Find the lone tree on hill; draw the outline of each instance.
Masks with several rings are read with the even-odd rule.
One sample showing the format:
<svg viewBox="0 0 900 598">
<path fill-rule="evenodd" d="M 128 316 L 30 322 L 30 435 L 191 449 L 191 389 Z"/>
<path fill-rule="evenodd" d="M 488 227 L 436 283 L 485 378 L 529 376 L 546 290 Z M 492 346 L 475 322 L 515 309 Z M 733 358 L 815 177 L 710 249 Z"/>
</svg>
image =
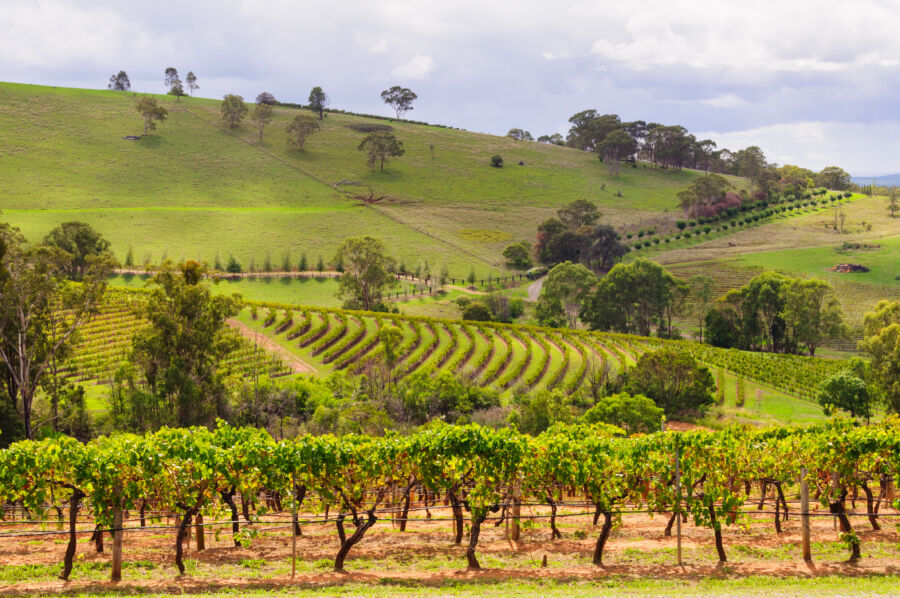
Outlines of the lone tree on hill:
<svg viewBox="0 0 900 598">
<path fill-rule="evenodd" d="M 394 264 L 393 260 L 385 255 L 385 245 L 378 239 L 367 236 L 345 239 L 338 249 L 333 263 L 343 264 L 343 273 L 339 280 L 339 296 L 344 299 L 344 306 L 353 309 L 362 309 L 368 311 L 383 308 L 382 297 L 384 290 L 397 283 L 390 271 Z"/>
<path fill-rule="evenodd" d="M 110 76 L 108 85 L 108 89 L 119 91 L 130 91 L 131 87 L 129 78 L 127 74 L 124 70 L 120 70 L 118 73 Z"/>
<path fill-rule="evenodd" d="M 308 136 L 316 132 L 320 127 L 319 123 L 305 116 L 297 115 L 293 120 L 286 128 L 289 144 L 295 147 L 300 151 L 304 151 L 305 142 Z"/>
<path fill-rule="evenodd" d="M 173 67 L 169 67 L 165 69 L 164 79 L 164 83 L 167 88 L 171 91 L 176 81 L 180 81 L 177 70 Z"/>
<path fill-rule="evenodd" d="M 172 85 L 168 95 L 172 95 L 176 97 L 176 101 L 180 103 L 180 97 L 187 95 L 184 91 L 182 81 L 176 78 Z"/>
<path fill-rule="evenodd" d="M 888 209 L 893 219 L 896 215 L 896 211 L 900 211 L 900 200 L 895 189 L 891 189 L 890 195 L 888 201 Z"/>
<path fill-rule="evenodd" d="M 273 111 L 271 105 L 267 103 L 257 103 L 252 114 L 252 119 L 257 125 L 259 132 L 259 143 L 262 143 L 264 129 L 271 120 L 273 115 Z"/>
<path fill-rule="evenodd" d="M 380 170 L 384 173 L 384 163 L 390 157 L 397 157 L 402 156 L 405 152 L 401 142 L 393 134 L 379 131 L 368 134 L 361 142 L 357 148 L 357 150 L 366 152 L 368 165 L 374 170 L 376 162 L 380 163 Z"/>
<path fill-rule="evenodd" d="M 189 87 L 191 97 L 193 97 L 193 92 L 197 89 L 199 89 L 199 85 L 197 83 L 197 78 L 195 74 L 191 71 L 189 71 L 185 79 L 188 89 Z"/>
<path fill-rule="evenodd" d="M 322 119 L 325 106 L 327 105 L 329 100 L 327 95 L 319 85 L 311 89 L 308 100 L 309 104 L 309 109 L 318 113 L 320 121 Z"/>
<path fill-rule="evenodd" d="M 164 121 L 167 117 L 167 110 L 158 104 L 156 98 L 145 96 L 136 103 L 136 109 L 141 115 L 144 121 L 144 136 L 148 135 L 150 130 L 156 129 L 156 121 Z"/>
<path fill-rule="evenodd" d="M 394 86 L 389 89 L 382 92 L 381 96 L 384 102 L 392 107 L 395 111 L 398 120 L 402 114 L 413 109 L 412 102 L 417 99 L 417 95 L 412 90 L 398 86 Z"/>
<path fill-rule="evenodd" d="M 269 105 L 270 106 L 275 105 L 278 103 L 273 94 L 265 91 L 259 94 L 256 98 L 256 103 L 259 104 Z"/>
<path fill-rule="evenodd" d="M 236 128 L 249 110 L 243 99 L 242 96 L 234 94 L 227 94 L 224 98 L 221 107 L 222 118 L 229 124 L 230 128 Z"/>
<path fill-rule="evenodd" d="M 65 253 L 65 260 L 63 270 L 70 280 L 79 281 L 83 279 L 91 263 L 101 260 L 115 261 L 109 249 L 110 243 L 88 224 L 83 222 L 72 221 L 64 223 L 55 228 L 43 238 L 43 243 L 48 246 L 57 248 Z"/>
</svg>

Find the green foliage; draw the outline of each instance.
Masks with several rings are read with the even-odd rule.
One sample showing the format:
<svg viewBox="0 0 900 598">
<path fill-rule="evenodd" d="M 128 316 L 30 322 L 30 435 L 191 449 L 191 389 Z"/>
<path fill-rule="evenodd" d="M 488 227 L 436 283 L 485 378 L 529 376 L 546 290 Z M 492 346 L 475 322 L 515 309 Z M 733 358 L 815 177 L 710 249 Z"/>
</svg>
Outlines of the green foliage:
<svg viewBox="0 0 900 598">
<path fill-rule="evenodd" d="M 589 270 L 580 264 L 574 264 L 567 261 L 552 268 L 544 281 L 538 301 L 536 312 L 540 322 L 545 325 L 559 325 L 563 323 L 570 328 L 576 328 L 580 310 L 597 280 L 596 276 Z"/>
<path fill-rule="evenodd" d="M 417 99 L 417 95 L 412 90 L 398 86 L 394 86 L 389 89 L 381 92 L 381 97 L 384 102 L 392 107 L 395 111 L 398 120 L 404 113 L 413 109 L 412 105 L 413 101 Z"/>
<path fill-rule="evenodd" d="M 686 284 L 677 280 L 657 263 L 640 258 L 629 264 L 619 264 L 612 268 L 606 276 L 601 279 L 593 296 L 583 304 L 581 319 L 590 325 L 593 330 L 611 330 L 648 336 L 654 324 L 660 329 L 671 332 L 672 316 L 679 312 L 686 293 Z"/>
<path fill-rule="evenodd" d="M 844 371 L 836 374 L 821 383 L 818 401 L 827 415 L 836 410 L 844 410 L 854 417 L 862 417 L 868 419 L 872 415 L 871 404 L 871 399 L 867 385 L 864 381 L 850 372 Z"/>
<path fill-rule="evenodd" d="M 357 146 L 357 150 L 365 152 L 367 156 L 367 162 L 370 168 L 374 171 L 376 163 L 380 165 L 381 172 L 384 172 L 384 164 L 389 158 L 402 156 L 405 152 L 402 142 L 397 139 L 392 133 L 377 131 L 367 135 Z"/>
<path fill-rule="evenodd" d="M 498 154 L 496 154 L 491 157 L 490 162 L 490 166 L 497 168 L 503 168 L 503 157 Z"/>
<path fill-rule="evenodd" d="M 900 413 L 900 302 L 880 301 L 873 312 L 866 314 L 864 321 L 864 338 L 859 344 L 859 350 L 870 357 L 871 363 L 871 373 L 883 396 L 887 408 L 894 413 Z"/>
<path fill-rule="evenodd" d="M 320 129 L 320 124 L 314 120 L 302 115 L 297 115 L 285 129 L 288 137 L 288 144 L 300 151 L 304 151 L 305 143 L 308 137 Z"/>
<path fill-rule="evenodd" d="M 515 269 L 526 270 L 533 266 L 533 261 L 531 255 L 531 245 L 524 241 L 509 245 L 502 252 L 503 257 L 507 260 L 507 266 Z"/>
<path fill-rule="evenodd" d="M 227 94 L 222 101 L 220 109 L 222 119 L 233 129 L 239 125 L 245 116 L 249 109 L 244 101 L 242 96 L 234 94 Z"/>
<path fill-rule="evenodd" d="M 618 393 L 613 395 L 602 397 L 582 416 L 583 421 L 591 424 L 600 423 L 609 424 L 621 428 L 630 434 L 643 433 L 651 433 L 659 430 L 664 414 L 664 410 L 656 405 L 653 400 L 643 395 L 632 395 L 624 393 Z"/>
<path fill-rule="evenodd" d="M 462 320 L 473 321 L 488 322 L 493 320 L 493 316 L 487 306 L 480 302 L 473 302 L 464 308 L 462 315 Z"/>
<path fill-rule="evenodd" d="M 77 281 L 82 279 L 89 264 L 104 260 L 110 261 L 109 266 L 113 265 L 115 261 L 109 249 L 109 242 L 89 225 L 82 222 L 65 222 L 46 235 L 43 241 L 45 245 L 55 247 L 65 252 L 65 271 L 69 279 Z"/>
<path fill-rule="evenodd" d="M 394 260 L 385 255 L 386 250 L 384 244 L 378 239 L 366 236 L 346 239 L 338 249 L 334 260 L 337 270 L 343 272 L 339 280 L 340 290 L 339 296 L 344 299 L 344 307 L 368 310 L 374 310 L 381 307 L 383 292 L 396 284 L 396 278 L 390 273 L 394 268 Z"/>
<path fill-rule="evenodd" d="M 167 110 L 158 104 L 154 97 L 144 96 L 136 103 L 135 108 L 144 120 L 144 136 L 146 137 L 151 130 L 155 130 L 157 122 L 166 121 L 168 114 Z"/>
<path fill-rule="evenodd" d="M 327 95 L 320 86 L 316 86 L 311 89 L 308 99 L 308 105 L 309 109 L 319 114 L 319 119 L 322 121 L 324 109 L 328 102 L 328 99 Z"/>
<path fill-rule="evenodd" d="M 146 386 L 136 381 L 132 374 L 127 379 L 127 387 L 142 400 L 152 397 L 156 402 L 155 408 L 146 413 L 138 413 L 139 407 L 132 402 L 125 404 L 122 416 L 130 427 L 143 430 L 145 426 L 156 427 L 163 421 L 162 417 L 153 422 L 155 414 L 165 414 L 181 425 L 210 423 L 225 411 L 225 387 L 222 373 L 218 369 L 218 361 L 235 348 L 235 339 L 226 333 L 226 320 L 236 314 L 241 303 L 238 296 L 212 295 L 209 283 L 204 281 L 205 267 L 191 260 L 176 267 L 170 262 L 164 263 L 152 280 L 155 287 L 148 298 L 145 315 L 152 326 L 134 337 L 133 364 L 141 373 Z"/>
<path fill-rule="evenodd" d="M 628 370 L 624 386 L 625 391 L 634 395 L 642 394 L 654 400 L 659 407 L 663 408 L 667 416 L 702 411 L 705 407 L 713 402 L 712 392 L 715 387 L 712 376 L 707 368 L 701 365 L 691 355 L 672 349 L 663 349 L 645 353 L 639 358 L 635 367 Z"/>
</svg>

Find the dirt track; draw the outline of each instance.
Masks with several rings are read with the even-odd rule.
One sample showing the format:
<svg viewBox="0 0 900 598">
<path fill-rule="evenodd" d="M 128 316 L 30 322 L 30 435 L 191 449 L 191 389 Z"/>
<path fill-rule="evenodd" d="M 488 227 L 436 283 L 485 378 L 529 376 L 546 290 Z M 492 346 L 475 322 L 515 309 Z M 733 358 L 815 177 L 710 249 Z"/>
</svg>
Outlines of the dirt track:
<svg viewBox="0 0 900 598">
<path fill-rule="evenodd" d="M 301 373 L 314 375 L 318 373 L 316 369 L 298 357 L 267 336 L 258 333 L 244 323 L 234 319 L 230 319 L 227 324 L 235 330 L 239 332 L 242 336 L 255 343 L 265 350 L 275 354 L 285 363 L 291 367 L 293 373 Z"/>
</svg>

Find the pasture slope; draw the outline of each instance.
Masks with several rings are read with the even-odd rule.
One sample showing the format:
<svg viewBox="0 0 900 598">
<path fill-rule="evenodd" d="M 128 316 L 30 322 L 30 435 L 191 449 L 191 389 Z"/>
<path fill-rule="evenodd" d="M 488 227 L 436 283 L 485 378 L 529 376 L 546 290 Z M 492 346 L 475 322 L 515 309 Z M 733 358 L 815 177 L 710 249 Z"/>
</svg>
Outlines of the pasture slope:
<svg viewBox="0 0 900 598">
<path fill-rule="evenodd" d="M 461 278 L 473 267 L 480 276 L 503 270 L 502 248 L 513 240 L 533 240 L 537 224 L 563 205 L 580 198 L 598 202 L 606 218 L 622 226 L 658 225 L 675 219 L 676 196 L 698 173 L 624 168 L 620 177 L 610 177 L 595 155 L 567 148 L 444 128 L 329 113 L 322 122 L 322 130 L 309 138 L 305 153 L 288 148 L 284 126 L 298 114 L 312 115 L 307 111 L 278 107 L 261 143 L 252 121 L 232 130 L 221 126 L 218 100 L 158 97 L 170 114 L 150 137 L 131 142 L 122 137 L 143 133 L 131 93 L 1 83 L 0 90 L 0 205 L 4 219 L 22 228 L 29 240 L 37 240 L 62 221 L 77 219 L 91 223 L 107 237 L 121 260 L 131 247 L 136 264 L 186 258 L 225 261 L 232 253 L 247 269 L 252 259 L 259 268 L 268 257 L 277 264 L 287 251 L 295 263 L 304 252 L 312 264 L 321 254 L 327 261 L 346 235 L 365 233 L 382 238 L 396 258 L 410 267 L 427 261 L 434 271 L 444 265 Z M 355 150 L 366 129 L 374 125 L 391 127 L 402 142 L 407 154 L 388 163 L 385 173 L 369 171 L 362 153 Z M 503 154 L 507 166 L 499 169 L 488 166 L 490 155 Z M 385 199 L 368 207 L 356 197 L 371 195 Z"/>
</svg>

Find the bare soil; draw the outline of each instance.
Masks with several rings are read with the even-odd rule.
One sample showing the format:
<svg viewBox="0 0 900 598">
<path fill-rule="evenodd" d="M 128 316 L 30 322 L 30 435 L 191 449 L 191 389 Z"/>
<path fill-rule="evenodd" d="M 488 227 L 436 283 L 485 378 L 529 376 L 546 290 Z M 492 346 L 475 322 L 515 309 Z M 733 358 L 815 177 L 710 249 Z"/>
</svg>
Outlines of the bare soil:
<svg viewBox="0 0 900 598">
<path fill-rule="evenodd" d="M 251 546 L 234 547 L 228 526 L 206 528 L 206 550 L 197 552 L 195 538 L 187 544 L 188 574 L 180 578 L 173 563 L 175 529 L 134 530 L 125 532 L 123 581 L 113 585 L 108 580 L 111 543 L 107 538 L 105 554 L 96 553 L 87 533 L 81 534 L 71 582 L 56 580 L 65 548 L 65 535 L 39 535 L 0 539 L 0 580 L 0 595 L 79 593 L 113 590 L 124 593 L 211 592 L 221 589 L 275 589 L 287 587 L 335 587 L 350 583 L 377 584 L 391 583 L 437 587 L 462 581 L 473 583 L 517 579 L 592 580 L 612 576 L 625 579 L 656 578 L 695 580 L 705 578 L 851 576 L 900 575 L 900 536 L 894 525 L 895 518 L 881 518 L 882 531 L 871 531 L 867 517 L 853 517 L 854 528 L 861 539 L 863 559 L 856 564 L 845 562 L 849 553 L 840 542 L 830 516 L 812 516 L 814 563 L 804 563 L 801 557 L 800 518 L 792 511 L 780 534 L 775 534 L 771 501 L 759 512 L 754 504 L 745 506 L 745 515 L 723 532 L 728 563 L 718 563 L 711 529 L 694 526 L 690 520 L 682 526 L 683 567 L 676 564 L 676 537 L 663 535 L 668 516 L 640 514 L 624 514 L 623 525 L 615 528 L 604 552 L 604 567 L 591 565 L 591 557 L 599 531 L 584 507 L 563 508 L 558 523 L 564 538 L 552 542 L 545 508 L 522 507 L 523 527 L 519 543 L 507 537 L 509 525 L 487 520 L 476 552 L 484 568 L 476 571 L 465 569 L 465 543 L 460 547 L 452 543 L 452 524 L 443 508 L 430 509 L 435 519 L 425 520 L 423 511 L 412 512 L 408 531 L 401 533 L 398 524 L 386 514 L 350 553 L 345 574 L 331 571 L 331 563 L 339 547 L 334 523 L 303 525 L 303 535 L 297 538 L 297 576 L 291 579 L 291 535 L 285 519 L 267 516 Z M 36 524 L 2 525 L 2 532 L 34 530 Z M 175 521 L 165 519 L 147 525 L 168 526 Z M 44 525 L 45 532 L 59 530 L 55 523 Z M 309 512 L 300 519 L 315 517 Z"/>
</svg>

